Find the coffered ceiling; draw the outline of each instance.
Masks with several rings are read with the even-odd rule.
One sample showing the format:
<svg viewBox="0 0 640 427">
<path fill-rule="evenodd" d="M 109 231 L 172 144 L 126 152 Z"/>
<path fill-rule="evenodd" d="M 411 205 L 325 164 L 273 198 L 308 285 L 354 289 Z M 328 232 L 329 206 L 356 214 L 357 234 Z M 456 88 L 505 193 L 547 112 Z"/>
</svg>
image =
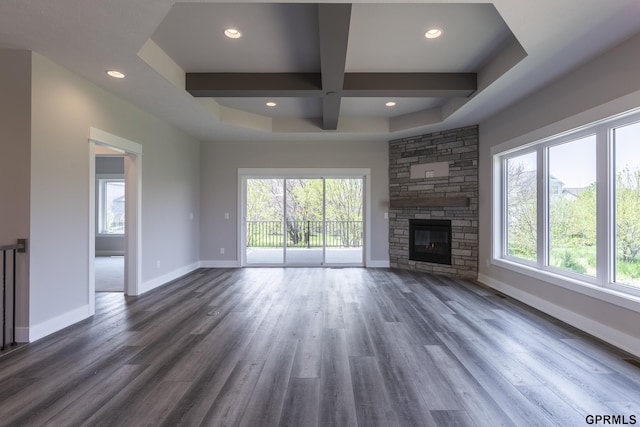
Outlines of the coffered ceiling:
<svg viewBox="0 0 640 427">
<path fill-rule="evenodd" d="M 477 123 L 630 36 L 640 32 L 640 3 L 636 0 L 522 0 L 470 1 L 463 3 L 448 0 L 329 3 L 248 1 L 244 2 L 148 0 L 75 1 L 69 0 L 3 0 L 0 4 L 0 48 L 34 50 L 147 111 L 204 140 L 265 139 L 383 139 Z M 105 75 L 107 69 L 119 69 L 127 78 L 117 81 Z M 223 35 L 226 28 L 235 28 L 243 34 L 234 40 Z M 439 28 L 443 35 L 432 40 L 425 37 L 426 30 Z"/>
<path fill-rule="evenodd" d="M 186 73 L 186 90 L 195 97 L 210 98 L 218 105 L 279 120 L 287 119 L 313 130 L 337 130 L 342 119 L 360 120 L 367 117 L 381 119 L 391 124 L 416 113 L 432 113 L 413 121 L 409 127 L 438 121 L 442 108 L 449 100 L 463 101 L 478 91 L 478 72 L 501 56 L 501 50 L 515 44 L 520 51 L 519 60 L 526 56 L 492 4 L 315 4 L 311 3 L 193 4 L 176 4 L 150 38 L 154 44 Z M 239 30 L 241 38 L 228 38 L 223 32 L 228 28 Z M 440 37 L 429 39 L 425 35 L 431 28 L 443 32 Z M 366 121 L 359 124 L 366 130 Z"/>
</svg>

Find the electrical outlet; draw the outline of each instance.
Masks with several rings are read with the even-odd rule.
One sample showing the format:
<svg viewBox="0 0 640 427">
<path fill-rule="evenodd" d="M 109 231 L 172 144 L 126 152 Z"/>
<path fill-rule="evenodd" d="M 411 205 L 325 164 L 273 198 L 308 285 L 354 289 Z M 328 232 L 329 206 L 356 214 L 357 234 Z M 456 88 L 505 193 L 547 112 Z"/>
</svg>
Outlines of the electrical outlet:
<svg viewBox="0 0 640 427">
<path fill-rule="evenodd" d="M 225 213 L 224 215 L 226 220 L 228 220 L 230 218 L 229 213 Z"/>
<path fill-rule="evenodd" d="M 220 254 L 224 254 L 225 252 L 225 248 L 220 248 Z"/>
<path fill-rule="evenodd" d="M 160 260 L 157 260 L 156 264 L 156 268 L 159 269 L 161 265 L 161 264 Z"/>
</svg>

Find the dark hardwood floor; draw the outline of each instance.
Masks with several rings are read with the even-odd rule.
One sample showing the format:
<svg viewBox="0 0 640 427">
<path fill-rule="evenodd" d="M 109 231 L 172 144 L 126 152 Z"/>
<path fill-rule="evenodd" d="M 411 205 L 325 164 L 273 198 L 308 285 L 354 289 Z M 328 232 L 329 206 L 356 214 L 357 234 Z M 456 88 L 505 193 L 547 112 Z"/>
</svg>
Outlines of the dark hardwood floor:
<svg viewBox="0 0 640 427">
<path fill-rule="evenodd" d="M 640 367 L 634 358 L 534 310 L 470 282 L 429 275 L 378 269 L 274 269 L 203 269 L 135 299 L 115 293 L 97 294 L 96 316 L 0 358 L 0 425 L 15 426 L 179 426 L 440 426 L 587 426 L 587 415 L 615 415 L 640 420 Z"/>
</svg>

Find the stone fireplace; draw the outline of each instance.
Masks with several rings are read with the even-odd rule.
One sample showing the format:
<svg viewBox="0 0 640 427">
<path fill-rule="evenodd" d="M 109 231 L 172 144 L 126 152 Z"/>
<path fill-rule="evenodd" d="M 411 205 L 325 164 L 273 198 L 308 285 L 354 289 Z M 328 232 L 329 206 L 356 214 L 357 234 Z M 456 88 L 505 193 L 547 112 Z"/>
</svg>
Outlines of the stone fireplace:
<svg viewBox="0 0 640 427">
<path fill-rule="evenodd" d="M 389 141 L 390 206 L 389 213 L 390 267 L 472 278 L 477 278 L 478 264 L 478 126 L 471 126 L 452 130 Z"/>
</svg>

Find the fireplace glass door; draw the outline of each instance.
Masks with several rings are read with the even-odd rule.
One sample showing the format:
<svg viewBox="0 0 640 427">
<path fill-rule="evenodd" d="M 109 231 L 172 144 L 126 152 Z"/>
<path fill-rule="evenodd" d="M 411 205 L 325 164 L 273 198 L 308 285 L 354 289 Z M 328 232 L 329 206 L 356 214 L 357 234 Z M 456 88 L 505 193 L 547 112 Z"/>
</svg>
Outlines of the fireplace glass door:
<svg viewBox="0 0 640 427">
<path fill-rule="evenodd" d="M 434 263 L 451 265 L 451 221 L 445 220 L 410 220 L 409 259 L 416 261 L 429 262 Z"/>
</svg>

